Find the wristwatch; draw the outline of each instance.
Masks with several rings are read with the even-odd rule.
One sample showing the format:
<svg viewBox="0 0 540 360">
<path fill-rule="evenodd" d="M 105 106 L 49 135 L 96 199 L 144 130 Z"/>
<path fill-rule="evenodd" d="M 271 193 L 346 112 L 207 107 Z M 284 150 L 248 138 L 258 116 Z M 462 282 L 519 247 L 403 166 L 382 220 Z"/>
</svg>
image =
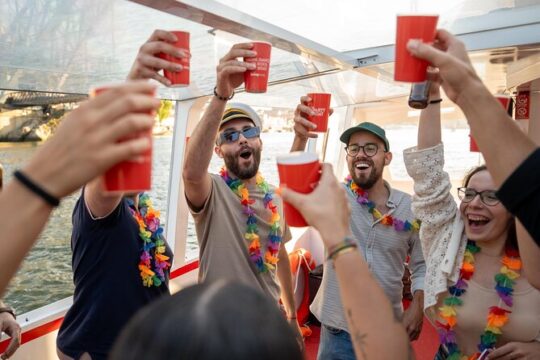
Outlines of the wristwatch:
<svg viewBox="0 0 540 360">
<path fill-rule="evenodd" d="M 6 313 L 4 312 L 10 313 L 16 320 L 16 315 L 14 309 L 10 307 L 6 306 L 2 306 L 4 307 L 0 307 L 0 313 Z"/>
</svg>

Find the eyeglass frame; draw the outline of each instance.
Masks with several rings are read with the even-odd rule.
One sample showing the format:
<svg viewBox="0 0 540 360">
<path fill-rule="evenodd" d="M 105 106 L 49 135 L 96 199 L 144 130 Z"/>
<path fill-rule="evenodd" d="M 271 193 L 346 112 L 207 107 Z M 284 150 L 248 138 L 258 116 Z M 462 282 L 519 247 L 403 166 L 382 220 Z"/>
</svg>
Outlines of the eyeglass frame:
<svg viewBox="0 0 540 360">
<path fill-rule="evenodd" d="M 353 144 L 349 144 L 344 147 L 344 149 L 346 152 L 348 156 L 353 157 L 357 156 L 360 152 L 361 149 L 365 156 L 370 157 L 370 158 L 374 156 L 378 153 L 379 147 L 376 143 L 371 143 L 371 142 L 363 145 L 359 145 L 358 143 Z M 376 148 L 376 150 L 374 154 L 372 155 L 367 154 L 365 150 L 365 147 L 369 145 L 374 145 Z M 358 151 L 355 153 L 357 154 L 351 155 L 348 150 L 348 149 L 351 145 L 355 145 L 358 146 Z M 386 150 L 382 150 L 385 152 L 386 152 Z"/>
<path fill-rule="evenodd" d="M 457 190 L 458 197 L 461 201 L 465 203 L 469 203 L 471 202 L 479 195 L 482 203 L 487 206 L 495 206 L 500 203 L 500 200 L 496 195 L 496 190 L 484 190 L 479 192 L 472 188 L 464 187 L 459 187 Z M 492 204 L 487 203 L 484 199 L 484 194 L 488 194 L 486 193 L 490 193 L 496 196 L 495 197 L 497 199 L 495 203 L 490 203 Z M 467 190 L 472 191 L 474 192 L 474 196 L 468 201 L 465 200 L 465 193 Z"/>
<path fill-rule="evenodd" d="M 251 126 L 253 127 L 248 127 L 244 128 L 241 130 L 235 130 L 231 131 L 225 130 L 219 134 L 219 136 L 216 142 L 218 146 L 224 143 L 226 143 L 231 144 L 237 142 L 239 139 L 241 134 L 247 139 L 251 139 L 253 138 L 260 137 L 260 132 L 261 134 L 260 128 L 256 126 Z M 226 137 L 230 135 L 234 135 L 237 137 L 234 139 L 228 140 Z M 255 128 L 255 134 L 253 135 L 247 135 L 247 132 L 254 130 Z"/>
</svg>

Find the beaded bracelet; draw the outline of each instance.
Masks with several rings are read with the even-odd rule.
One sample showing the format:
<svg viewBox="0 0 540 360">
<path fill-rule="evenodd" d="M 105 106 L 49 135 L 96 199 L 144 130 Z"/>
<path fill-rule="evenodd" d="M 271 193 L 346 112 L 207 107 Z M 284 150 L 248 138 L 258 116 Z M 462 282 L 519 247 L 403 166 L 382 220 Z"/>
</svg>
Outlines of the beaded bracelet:
<svg viewBox="0 0 540 360">
<path fill-rule="evenodd" d="M 339 254 L 344 251 L 348 249 L 355 249 L 357 248 L 357 244 L 355 240 L 351 237 L 347 236 L 343 239 L 343 241 L 335 245 L 331 246 L 328 250 L 328 254 L 327 260 L 334 260 L 337 256 Z"/>
<path fill-rule="evenodd" d="M 40 186 L 35 183 L 19 170 L 16 170 L 13 175 L 17 180 L 29 190 L 44 200 L 45 202 L 54 207 L 56 207 L 60 204 L 60 200 L 56 197 L 52 195 Z"/>
<path fill-rule="evenodd" d="M 234 96 L 235 94 L 234 89 L 232 93 L 229 97 L 224 97 L 219 95 L 217 92 L 217 87 L 218 86 L 214 87 L 213 93 L 215 97 L 222 101 L 226 101 L 231 100 Z"/>
<path fill-rule="evenodd" d="M 4 306 L 0 307 L 0 313 L 9 313 L 14 317 L 12 318 L 16 319 L 16 315 L 14 310 L 13 309 L 13 308 L 7 306 Z"/>
</svg>

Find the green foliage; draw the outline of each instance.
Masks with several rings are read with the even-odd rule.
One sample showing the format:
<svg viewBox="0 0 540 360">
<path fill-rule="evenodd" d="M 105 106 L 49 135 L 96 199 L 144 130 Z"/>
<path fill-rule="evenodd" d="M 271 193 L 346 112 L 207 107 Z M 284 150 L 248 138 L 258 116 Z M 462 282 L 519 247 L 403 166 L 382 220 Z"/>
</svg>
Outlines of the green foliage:
<svg viewBox="0 0 540 360">
<path fill-rule="evenodd" d="M 173 106 L 173 102 L 170 100 L 163 100 L 159 101 L 161 102 L 160 106 L 157 112 L 157 115 L 159 123 L 160 123 L 165 119 L 169 117 Z"/>
</svg>

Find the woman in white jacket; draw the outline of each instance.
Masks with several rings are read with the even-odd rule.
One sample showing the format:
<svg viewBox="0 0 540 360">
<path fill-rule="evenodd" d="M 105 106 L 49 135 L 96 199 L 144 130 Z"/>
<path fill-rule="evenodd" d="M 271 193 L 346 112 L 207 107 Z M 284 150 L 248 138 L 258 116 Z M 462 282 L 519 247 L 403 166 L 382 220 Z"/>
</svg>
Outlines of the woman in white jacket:
<svg viewBox="0 0 540 360">
<path fill-rule="evenodd" d="M 516 240 L 515 220 L 498 200 L 494 183 L 489 171 L 484 166 L 473 169 L 457 192 L 462 203 L 457 204 L 451 194 L 451 183 L 448 175 L 443 169 L 444 162 L 443 145 L 441 141 L 440 102 L 439 84 L 434 80 L 430 94 L 431 104 L 421 113 L 418 134 L 418 146 L 403 151 L 408 174 L 413 178 L 415 191 L 412 206 L 413 212 L 422 222 L 420 236 L 427 267 L 425 289 L 425 313 L 440 333 L 441 345 L 435 359 L 478 359 L 482 353 L 489 353 L 489 359 L 531 359 L 540 357 L 540 292 L 530 285 L 523 273 Z"/>
</svg>

